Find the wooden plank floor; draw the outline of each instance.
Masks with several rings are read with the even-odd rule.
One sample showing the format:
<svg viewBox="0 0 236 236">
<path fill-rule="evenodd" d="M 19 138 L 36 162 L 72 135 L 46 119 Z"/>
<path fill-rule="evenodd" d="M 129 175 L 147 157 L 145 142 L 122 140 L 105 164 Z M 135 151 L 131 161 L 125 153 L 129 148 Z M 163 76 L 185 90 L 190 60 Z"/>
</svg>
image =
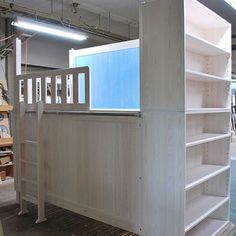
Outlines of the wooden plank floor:
<svg viewBox="0 0 236 236">
<path fill-rule="evenodd" d="M 35 224 L 36 216 L 37 211 L 35 205 L 30 205 L 29 209 L 30 211 L 29 213 L 23 216 L 18 216 L 19 207 L 16 203 L 12 205 L 6 206 L 0 208 L 0 220 L 1 218 L 4 234 L 4 236 L 70 236 L 77 236 L 75 235 L 84 236 L 135 236 L 135 234 L 127 232 L 118 228 L 91 219 L 58 207 L 51 205 L 47 204 L 46 213 L 48 221 L 40 224 L 39 225 Z"/>
</svg>

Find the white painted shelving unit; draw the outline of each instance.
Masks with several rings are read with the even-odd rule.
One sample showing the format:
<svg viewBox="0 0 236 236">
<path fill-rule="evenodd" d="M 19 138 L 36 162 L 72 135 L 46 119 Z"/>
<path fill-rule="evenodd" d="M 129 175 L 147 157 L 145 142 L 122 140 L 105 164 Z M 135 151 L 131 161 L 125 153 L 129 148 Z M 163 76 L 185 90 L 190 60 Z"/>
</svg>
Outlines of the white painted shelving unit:
<svg viewBox="0 0 236 236">
<path fill-rule="evenodd" d="M 186 16 L 185 20 L 186 34 L 186 142 L 186 174 L 185 189 L 186 193 L 185 214 L 185 232 L 187 236 L 208 236 L 219 235 L 228 226 L 229 220 L 229 177 L 230 163 L 229 159 L 230 115 L 231 43 L 231 27 L 229 23 L 196 1 L 192 0 L 186 0 Z"/>
<path fill-rule="evenodd" d="M 86 67 L 22 75 L 18 76 L 16 82 L 17 115 L 16 120 L 16 143 L 18 189 L 20 189 L 21 205 L 21 213 L 25 213 L 26 200 L 38 204 L 39 221 L 44 220 L 44 200 L 52 204 L 133 232 L 141 236 L 220 236 L 230 226 L 229 217 L 229 187 L 230 165 L 229 155 L 230 135 L 231 25 L 195 0 L 154 0 L 143 2 L 141 6 L 140 33 L 141 61 L 141 113 L 125 112 L 102 113 L 90 110 L 90 92 L 89 82 L 90 68 Z M 137 41 L 89 49 L 91 54 L 136 47 Z M 78 77 L 81 73 L 85 75 L 85 91 L 86 103 L 82 104 L 78 101 L 79 87 Z M 67 82 L 68 75 L 73 75 L 73 103 L 68 103 Z M 50 103 L 47 103 L 47 83 L 51 88 Z M 41 93 L 36 93 L 38 82 L 41 77 Z M 58 80 L 61 84 L 61 96 L 57 92 Z M 36 103 L 41 95 L 46 104 Z M 26 107 L 17 103 L 24 98 Z M 71 51 L 71 60 L 76 55 L 76 51 Z M 23 80 L 25 94 L 21 93 Z M 80 54 L 88 51 L 83 49 Z M 37 181 L 37 189 L 34 181 Z"/>
<path fill-rule="evenodd" d="M 229 188 L 230 166 L 229 154 L 230 136 L 230 91 L 231 69 L 231 25 L 226 21 L 197 1 L 193 0 L 158 0 L 144 3 L 142 10 L 141 38 L 142 66 L 141 71 L 142 77 L 141 90 L 143 119 L 146 124 L 144 131 L 145 136 L 144 143 L 144 175 L 147 204 L 144 200 L 144 213 L 157 220 L 149 224 L 144 235 L 209 236 L 220 236 L 229 226 Z M 160 229 L 157 233 L 153 225 Z M 168 219 L 167 223 L 162 219 Z"/>
</svg>

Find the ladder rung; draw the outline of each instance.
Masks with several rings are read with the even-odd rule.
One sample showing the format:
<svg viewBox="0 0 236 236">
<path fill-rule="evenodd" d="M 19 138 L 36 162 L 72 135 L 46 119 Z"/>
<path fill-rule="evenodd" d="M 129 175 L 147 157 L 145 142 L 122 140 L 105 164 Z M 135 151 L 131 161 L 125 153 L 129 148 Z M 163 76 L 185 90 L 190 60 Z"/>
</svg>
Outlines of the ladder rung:
<svg viewBox="0 0 236 236">
<path fill-rule="evenodd" d="M 37 185 L 37 182 L 35 181 L 24 178 L 21 178 L 21 181 L 35 185 Z"/>
<path fill-rule="evenodd" d="M 37 165 L 37 163 L 31 161 L 25 160 L 21 160 L 21 162 L 26 164 L 33 165 Z"/>
<path fill-rule="evenodd" d="M 36 141 L 28 140 L 24 140 L 20 143 L 25 144 L 37 144 L 37 142 Z"/>
<path fill-rule="evenodd" d="M 30 202 L 36 205 L 38 205 L 38 202 L 36 198 L 32 196 L 28 195 L 26 196 L 22 196 L 21 198 L 26 201 Z"/>
</svg>

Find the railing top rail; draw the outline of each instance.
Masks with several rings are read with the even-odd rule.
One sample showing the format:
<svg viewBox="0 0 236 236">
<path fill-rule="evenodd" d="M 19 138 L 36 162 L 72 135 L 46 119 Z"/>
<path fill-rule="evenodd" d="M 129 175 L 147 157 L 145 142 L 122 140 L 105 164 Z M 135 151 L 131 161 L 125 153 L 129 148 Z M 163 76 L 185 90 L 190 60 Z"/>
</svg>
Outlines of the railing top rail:
<svg viewBox="0 0 236 236">
<path fill-rule="evenodd" d="M 61 75 L 77 73 L 82 73 L 89 68 L 86 66 L 84 67 L 80 67 L 65 69 L 60 69 L 52 70 L 37 72 L 30 73 L 19 75 L 16 76 L 16 77 L 18 80 L 23 79 L 33 78 L 40 77 L 54 76 Z"/>
</svg>

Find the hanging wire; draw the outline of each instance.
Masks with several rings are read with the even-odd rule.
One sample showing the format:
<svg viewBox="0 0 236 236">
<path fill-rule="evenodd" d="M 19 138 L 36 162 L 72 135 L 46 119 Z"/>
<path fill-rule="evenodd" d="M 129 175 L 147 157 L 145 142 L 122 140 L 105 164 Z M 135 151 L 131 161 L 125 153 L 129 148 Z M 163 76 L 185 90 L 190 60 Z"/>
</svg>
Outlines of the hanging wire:
<svg viewBox="0 0 236 236">
<path fill-rule="evenodd" d="M 24 69 L 25 75 L 27 73 L 28 63 L 28 39 L 26 39 L 25 44 L 25 65 Z"/>
<path fill-rule="evenodd" d="M 128 27 L 128 37 L 130 40 L 131 36 L 131 24 L 129 22 Z"/>
<path fill-rule="evenodd" d="M 109 23 L 108 27 L 110 33 L 111 21 L 111 13 L 109 11 L 109 13 L 108 25 Z"/>
<path fill-rule="evenodd" d="M 5 38 L 1 39 L 0 38 L 0 42 L 2 42 L 11 38 L 15 36 L 17 34 L 12 34 L 14 35 L 11 35 Z"/>
<path fill-rule="evenodd" d="M 28 38 L 24 41 L 25 47 L 25 65 L 24 69 L 25 75 L 27 73 L 28 67 L 28 49 L 29 43 L 28 45 L 29 40 L 33 38 L 37 33 L 35 33 L 29 38 Z"/>
<path fill-rule="evenodd" d="M 54 4 L 53 0 L 51 0 L 51 14 L 54 14 Z"/>
<path fill-rule="evenodd" d="M 61 0 L 61 17 L 63 20 L 64 12 L 64 0 Z"/>
</svg>

